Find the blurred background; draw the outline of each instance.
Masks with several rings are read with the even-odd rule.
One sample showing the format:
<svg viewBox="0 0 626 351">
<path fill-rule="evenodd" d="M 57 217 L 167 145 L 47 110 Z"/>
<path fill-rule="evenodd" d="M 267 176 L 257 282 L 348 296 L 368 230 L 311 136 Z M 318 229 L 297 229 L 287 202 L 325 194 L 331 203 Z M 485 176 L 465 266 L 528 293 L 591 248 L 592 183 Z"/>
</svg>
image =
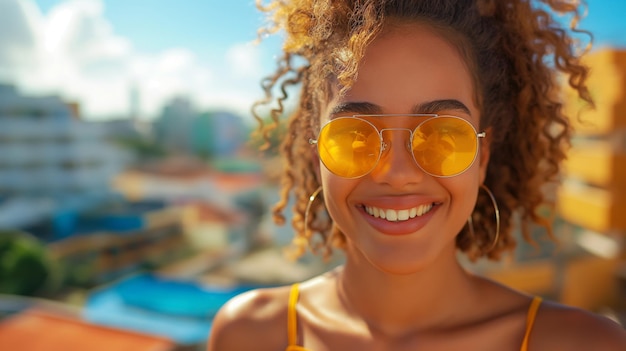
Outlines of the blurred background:
<svg viewBox="0 0 626 351">
<path fill-rule="evenodd" d="M 309 278 L 342 263 L 340 254 L 326 262 L 309 254 L 296 262 L 286 260 L 282 251 L 291 239 L 291 228 L 274 226 L 269 209 L 278 198 L 276 143 L 266 152 L 256 151 L 260 141 L 249 136 L 256 124 L 248 109 L 262 95 L 260 80 L 273 71 L 280 48 L 280 36 L 253 43 L 264 20 L 251 0 L 217 1 L 123 0 L 0 0 L 0 344 L 3 350 L 203 350 L 214 313 L 228 298 L 252 288 L 287 284 Z M 559 206 L 554 218 L 555 243 L 542 228 L 531 228 L 535 244 L 520 243 L 514 254 L 499 262 L 464 262 L 467 268 L 531 293 L 606 315 L 624 324 L 626 317 L 626 40 L 625 1 L 592 0 L 581 26 L 594 34 L 594 49 L 586 60 L 592 68 L 590 87 L 598 108 L 580 110 L 581 103 L 569 93 L 562 97 L 578 128 L 560 186 L 550 191 Z"/>
</svg>

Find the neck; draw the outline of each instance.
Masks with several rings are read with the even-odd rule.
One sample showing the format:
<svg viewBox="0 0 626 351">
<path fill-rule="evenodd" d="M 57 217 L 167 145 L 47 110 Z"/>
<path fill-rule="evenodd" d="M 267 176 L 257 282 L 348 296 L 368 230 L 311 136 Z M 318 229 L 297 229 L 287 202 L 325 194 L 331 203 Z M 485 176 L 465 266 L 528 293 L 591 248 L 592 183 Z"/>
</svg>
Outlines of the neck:
<svg viewBox="0 0 626 351">
<path fill-rule="evenodd" d="M 363 257 L 353 253 L 348 253 L 348 259 L 338 278 L 338 296 L 348 313 L 364 320 L 370 330 L 376 330 L 386 334 L 401 334 L 409 330 L 443 327 L 459 314 L 460 306 L 466 306 L 477 298 L 478 294 L 476 285 L 469 274 L 462 268 L 456 259 L 455 248 L 451 249 L 419 271 L 406 274 L 392 274 L 381 270 L 371 264 Z"/>
</svg>

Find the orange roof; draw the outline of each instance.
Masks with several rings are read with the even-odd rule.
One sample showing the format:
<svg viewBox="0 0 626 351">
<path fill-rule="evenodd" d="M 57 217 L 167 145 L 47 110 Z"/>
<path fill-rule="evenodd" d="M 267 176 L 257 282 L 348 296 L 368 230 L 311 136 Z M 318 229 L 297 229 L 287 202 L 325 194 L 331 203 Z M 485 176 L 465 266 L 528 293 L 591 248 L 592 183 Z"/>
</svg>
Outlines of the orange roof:
<svg viewBox="0 0 626 351">
<path fill-rule="evenodd" d="M 212 177 L 219 189 L 230 191 L 242 191 L 260 187 L 262 184 L 264 179 L 262 174 L 258 173 L 228 173 L 214 172 Z"/>
<path fill-rule="evenodd" d="M 82 351 L 86 350 L 95 351 L 169 351 L 174 350 L 175 346 L 174 342 L 168 339 L 117 329 L 89 324 L 79 319 L 54 314 L 38 310 L 31 309 L 0 321 L 0 344 L 3 350 L 38 351 L 60 350 L 67 351 Z"/>
<path fill-rule="evenodd" d="M 229 224 L 236 224 L 244 221 L 246 215 L 240 210 L 231 210 L 223 208 L 213 204 L 201 201 L 192 201 L 180 202 L 196 210 L 197 212 L 198 220 L 205 222 L 219 222 Z"/>
</svg>

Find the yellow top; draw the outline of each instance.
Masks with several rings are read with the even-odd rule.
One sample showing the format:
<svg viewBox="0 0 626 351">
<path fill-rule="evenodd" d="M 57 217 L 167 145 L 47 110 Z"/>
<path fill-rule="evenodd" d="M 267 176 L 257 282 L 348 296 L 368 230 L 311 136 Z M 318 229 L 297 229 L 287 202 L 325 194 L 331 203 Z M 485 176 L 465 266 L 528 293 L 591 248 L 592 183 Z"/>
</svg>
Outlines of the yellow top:
<svg viewBox="0 0 626 351">
<path fill-rule="evenodd" d="M 288 345 L 285 351 L 311 351 L 301 346 L 297 345 L 297 316 L 296 309 L 299 293 L 299 284 L 292 284 L 288 306 Z M 527 317 L 526 327 L 524 337 L 520 351 L 528 351 L 528 344 L 532 328 L 534 324 L 538 309 L 542 300 L 540 297 L 534 297 L 529 307 Z"/>
<path fill-rule="evenodd" d="M 533 299 L 529 307 L 526 324 L 526 328 L 524 338 L 521 347 L 520 351 L 528 351 L 528 344 L 530 336 L 540 304 L 541 304 L 541 298 L 536 296 Z"/>
</svg>

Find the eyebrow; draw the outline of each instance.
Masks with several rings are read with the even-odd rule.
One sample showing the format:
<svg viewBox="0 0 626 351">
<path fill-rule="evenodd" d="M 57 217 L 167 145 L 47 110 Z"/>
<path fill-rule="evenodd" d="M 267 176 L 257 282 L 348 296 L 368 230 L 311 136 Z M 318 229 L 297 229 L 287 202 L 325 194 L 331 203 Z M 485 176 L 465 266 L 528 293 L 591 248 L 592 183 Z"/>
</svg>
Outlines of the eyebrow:
<svg viewBox="0 0 626 351">
<path fill-rule="evenodd" d="M 471 115 L 471 113 L 468 107 L 460 101 L 455 99 L 444 99 L 440 100 L 434 100 L 415 105 L 411 110 L 411 114 L 427 114 L 436 113 L 445 110 L 456 110 Z M 343 114 L 347 113 L 369 115 L 382 114 L 382 108 L 378 105 L 366 102 L 347 102 L 338 105 L 333 108 L 330 114 L 332 116 L 339 114 Z"/>
<path fill-rule="evenodd" d="M 354 114 L 382 114 L 382 108 L 378 105 L 366 102 L 348 102 L 337 105 L 333 108 L 330 114 L 332 116 L 339 114 L 343 114 L 347 113 Z"/>
<path fill-rule="evenodd" d="M 411 113 L 417 114 L 436 113 L 445 110 L 455 110 L 463 112 L 471 116 L 471 113 L 468 107 L 460 101 L 455 99 L 445 99 L 441 100 L 435 100 L 427 102 L 422 103 L 414 106 Z"/>
</svg>

